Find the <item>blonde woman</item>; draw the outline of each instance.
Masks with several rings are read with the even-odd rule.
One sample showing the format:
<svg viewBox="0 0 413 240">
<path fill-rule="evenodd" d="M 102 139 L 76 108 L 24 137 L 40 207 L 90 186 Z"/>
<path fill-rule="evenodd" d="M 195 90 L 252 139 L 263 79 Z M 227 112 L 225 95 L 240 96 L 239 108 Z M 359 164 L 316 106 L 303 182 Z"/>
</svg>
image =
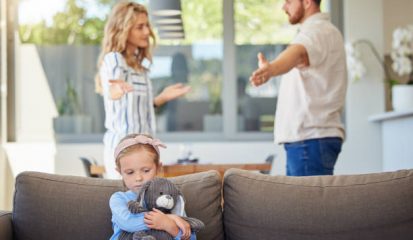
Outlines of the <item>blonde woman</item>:
<svg viewBox="0 0 413 240">
<path fill-rule="evenodd" d="M 166 87 L 158 96 L 154 97 L 152 91 L 152 85 L 148 75 L 148 69 L 141 63 L 145 60 L 152 64 L 151 44 L 155 44 L 154 34 L 148 19 L 148 12 L 144 6 L 133 2 L 120 2 L 114 6 L 105 27 L 101 53 L 98 62 L 99 73 L 96 78 L 96 91 L 103 96 L 105 111 L 105 124 L 106 132 L 103 140 L 105 148 L 104 153 L 104 160 L 107 178 L 116 179 L 121 178 L 115 170 L 113 155 L 115 147 L 122 138 L 131 133 L 145 133 L 154 135 L 156 131 L 154 108 L 162 105 L 169 101 L 184 95 L 190 91 L 190 87 L 179 83 Z"/>
</svg>

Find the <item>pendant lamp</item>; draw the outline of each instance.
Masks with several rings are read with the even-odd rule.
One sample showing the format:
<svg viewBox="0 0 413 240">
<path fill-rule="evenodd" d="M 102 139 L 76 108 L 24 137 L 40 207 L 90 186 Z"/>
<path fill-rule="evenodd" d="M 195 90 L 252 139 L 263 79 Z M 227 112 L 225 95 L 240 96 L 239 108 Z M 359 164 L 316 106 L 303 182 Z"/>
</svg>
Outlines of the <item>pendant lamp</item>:
<svg viewBox="0 0 413 240">
<path fill-rule="evenodd" d="M 149 2 L 149 6 L 151 14 L 155 16 L 173 16 L 180 15 L 181 13 L 181 5 L 180 0 L 150 0 Z"/>
</svg>

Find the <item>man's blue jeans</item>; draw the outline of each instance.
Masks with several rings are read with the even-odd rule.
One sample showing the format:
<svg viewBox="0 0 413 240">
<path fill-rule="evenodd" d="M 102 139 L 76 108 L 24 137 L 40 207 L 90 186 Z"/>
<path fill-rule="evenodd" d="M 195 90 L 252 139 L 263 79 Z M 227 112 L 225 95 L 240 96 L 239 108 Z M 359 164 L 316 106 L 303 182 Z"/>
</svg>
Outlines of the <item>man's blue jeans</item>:
<svg viewBox="0 0 413 240">
<path fill-rule="evenodd" d="M 300 176 L 323 175 L 333 175 L 334 167 L 342 146 L 342 139 L 337 137 L 330 137 L 326 138 L 312 139 L 284 144 L 287 156 L 287 176 Z"/>
</svg>

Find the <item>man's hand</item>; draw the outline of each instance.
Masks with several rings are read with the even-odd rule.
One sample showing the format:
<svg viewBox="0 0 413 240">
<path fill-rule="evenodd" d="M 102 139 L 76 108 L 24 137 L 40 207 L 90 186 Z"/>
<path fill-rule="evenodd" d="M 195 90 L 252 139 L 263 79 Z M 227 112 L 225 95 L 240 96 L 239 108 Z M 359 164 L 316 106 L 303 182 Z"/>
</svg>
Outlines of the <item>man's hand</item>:
<svg viewBox="0 0 413 240">
<path fill-rule="evenodd" d="M 257 56 L 258 60 L 258 67 L 261 68 L 262 68 L 268 65 L 269 63 L 267 59 L 265 57 L 260 51 Z"/>
<path fill-rule="evenodd" d="M 110 86 L 110 90 L 109 88 L 110 94 L 110 98 L 111 96 L 112 100 L 117 100 L 124 96 L 127 93 L 133 91 L 133 86 L 123 80 L 109 80 Z"/>
<path fill-rule="evenodd" d="M 159 230 L 163 230 L 167 232 L 173 236 L 177 236 L 179 232 L 179 229 L 174 220 L 173 220 L 165 214 L 159 210 L 157 209 L 153 209 L 153 211 L 151 211 L 145 214 L 144 218 L 144 222 L 149 228 Z"/>
<path fill-rule="evenodd" d="M 263 84 L 268 81 L 271 77 L 278 76 L 284 74 L 288 72 L 292 69 L 296 67 L 306 67 L 310 66 L 308 54 L 306 49 L 303 45 L 299 44 L 292 44 L 286 49 L 278 55 L 276 59 L 270 62 L 269 63 L 262 53 L 258 53 L 258 69 L 251 74 L 250 80 L 251 84 L 255 86 L 259 86 Z"/>
<path fill-rule="evenodd" d="M 258 59 L 258 69 L 255 71 L 253 73 L 250 78 L 250 80 L 251 84 L 255 86 L 259 86 L 263 84 L 269 80 L 271 76 L 271 73 L 270 64 L 263 54 L 260 52 L 257 57 Z"/>
<path fill-rule="evenodd" d="M 175 99 L 184 95 L 188 93 L 191 89 L 191 87 L 183 84 L 182 83 L 178 83 L 166 87 L 154 100 L 154 102 L 155 106 L 159 107 L 160 106 L 171 100 Z"/>
</svg>

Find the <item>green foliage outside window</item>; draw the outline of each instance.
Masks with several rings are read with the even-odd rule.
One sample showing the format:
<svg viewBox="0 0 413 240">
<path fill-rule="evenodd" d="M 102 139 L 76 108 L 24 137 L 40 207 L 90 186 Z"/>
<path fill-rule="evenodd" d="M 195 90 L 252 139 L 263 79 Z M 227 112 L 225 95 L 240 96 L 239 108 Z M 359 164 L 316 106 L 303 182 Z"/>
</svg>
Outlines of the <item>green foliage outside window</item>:
<svg viewBox="0 0 413 240">
<path fill-rule="evenodd" d="M 96 45 L 100 44 L 103 34 L 103 30 L 106 19 L 101 19 L 97 17 L 91 17 L 87 15 L 87 10 L 82 7 L 82 3 L 86 0 L 67 0 L 64 10 L 56 13 L 53 17 L 53 21 L 50 25 L 44 20 L 38 23 L 32 24 L 20 24 L 19 29 L 20 38 L 22 43 L 32 43 L 40 45 L 72 44 L 77 44 L 81 45 L 86 44 Z M 111 0 L 98 0 L 99 6 L 106 7 L 111 6 L 113 1 Z"/>
<path fill-rule="evenodd" d="M 67 0 L 64 10 L 56 13 L 51 24 L 44 21 L 32 24 L 21 24 L 19 27 L 20 38 L 23 43 L 32 43 L 41 45 L 58 44 L 84 44 L 99 45 L 103 36 L 103 30 L 106 19 L 88 15 L 84 4 L 88 0 Z M 235 40 L 236 44 L 272 44 L 285 43 L 289 41 L 295 32 L 294 28 L 289 27 L 288 20 L 285 13 L 281 9 L 284 1 L 278 0 L 234 0 Z M 214 40 L 222 40 L 223 32 L 223 8 L 222 0 L 181 0 L 183 13 L 183 19 L 186 38 L 180 44 L 190 44 L 197 41 Z M 110 8 L 117 1 L 111 0 L 96 0 L 98 6 L 105 10 L 109 13 Z M 171 44 L 171 41 L 160 40 L 158 44 Z"/>
<path fill-rule="evenodd" d="M 185 31 L 186 36 L 185 43 L 190 43 L 202 40 L 222 40 L 223 32 L 223 12 L 223 6 L 222 0 L 181 0 L 183 15 L 182 17 L 183 19 Z"/>
<path fill-rule="evenodd" d="M 280 44 L 287 43 L 291 40 L 295 33 L 295 28 L 291 27 L 288 22 L 288 18 L 282 8 L 285 1 L 281 0 L 234 0 L 234 8 L 235 34 L 236 32 L 235 41 L 236 45 L 247 44 Z"/>
</svg>

